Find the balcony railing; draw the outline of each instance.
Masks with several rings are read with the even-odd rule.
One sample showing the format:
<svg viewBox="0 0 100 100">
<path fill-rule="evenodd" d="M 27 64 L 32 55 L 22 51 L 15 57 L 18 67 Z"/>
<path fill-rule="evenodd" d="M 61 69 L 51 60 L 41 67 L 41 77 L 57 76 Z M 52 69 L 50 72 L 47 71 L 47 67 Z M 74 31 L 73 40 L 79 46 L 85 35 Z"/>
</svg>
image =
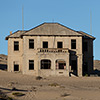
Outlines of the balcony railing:
<svg viewBox="0 0 100 100">
<path fill-rule="evenodd" d="M 53 53 L 60 53 L 60 52 L 64 53 L 68 52 L 68 48 L 38 48 L 38 52 L 45 52 L 43 53 L 47 52 L 50 53 L 48 52 Z"/>
</svg>

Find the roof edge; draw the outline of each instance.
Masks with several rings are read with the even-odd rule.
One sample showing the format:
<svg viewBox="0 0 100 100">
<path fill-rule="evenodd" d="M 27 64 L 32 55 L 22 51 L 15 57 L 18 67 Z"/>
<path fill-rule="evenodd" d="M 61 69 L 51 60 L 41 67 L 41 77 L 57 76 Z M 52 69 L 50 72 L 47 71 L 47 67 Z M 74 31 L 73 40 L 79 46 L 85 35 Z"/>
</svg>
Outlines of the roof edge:
<svg viewBox="0 0 100 100">
<path fill-rule="evenodd" d="M 83 35 L 84 37 L 84 35 L 94 40 L 97 39 L 95 37 L 85 32 L 81 31 L 76 31 L 79 33 Z"/>
</svg>

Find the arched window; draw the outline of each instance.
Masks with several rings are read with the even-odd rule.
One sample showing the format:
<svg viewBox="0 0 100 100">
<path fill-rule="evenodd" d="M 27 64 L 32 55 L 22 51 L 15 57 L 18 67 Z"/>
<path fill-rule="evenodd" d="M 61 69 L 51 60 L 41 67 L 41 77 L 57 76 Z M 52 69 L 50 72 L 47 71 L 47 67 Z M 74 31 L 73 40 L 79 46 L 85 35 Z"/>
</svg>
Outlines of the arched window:
<svg viewBox="0 0 100 100">
<path fill-rule="evenodd" d="M 66 69 L 66 63 L 63 59 L 60 59 L 56 60 L 56 69 Z"/>
<path fill-rule="evenodd" d="M 41 59 L 41 69 L 51 69 L 51 61 L 47 59 L 43 59 L 42 61 Z"/>
</svg>

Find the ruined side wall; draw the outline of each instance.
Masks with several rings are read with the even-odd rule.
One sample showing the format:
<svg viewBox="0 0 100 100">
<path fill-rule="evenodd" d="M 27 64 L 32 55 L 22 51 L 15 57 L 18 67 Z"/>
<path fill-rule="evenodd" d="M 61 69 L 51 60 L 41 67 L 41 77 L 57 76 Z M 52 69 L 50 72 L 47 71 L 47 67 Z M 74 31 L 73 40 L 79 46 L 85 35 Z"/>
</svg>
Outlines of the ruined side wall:
<svg viewBox="0 0 100 100">
<path fill-rule="evenodd" d="M 93 70 L 93 40 L 91 39 L 84 39 L 83 41 L 88 43 L 88 51 L 85 51 L 84 54 L 84 62 L 87 62 L 88 66 L 88 74 L 90 74 Z"/>
<path fill-rule="evenodd" d="M 9 72 L 13 72 L 14 70 L 14 63 L 18 63 L 19 65 L 19 71 L 22 71 L 22 63 L 23 49 L 23 40 L 19 38 L 14 39 L 16 38 L 9 38 L 8 41 L 8 62 L 7 60 L 8 64 L 8 70 Z M 14 41 L 19 41 L 19 51 L 14 51 Z"/>
</svg>

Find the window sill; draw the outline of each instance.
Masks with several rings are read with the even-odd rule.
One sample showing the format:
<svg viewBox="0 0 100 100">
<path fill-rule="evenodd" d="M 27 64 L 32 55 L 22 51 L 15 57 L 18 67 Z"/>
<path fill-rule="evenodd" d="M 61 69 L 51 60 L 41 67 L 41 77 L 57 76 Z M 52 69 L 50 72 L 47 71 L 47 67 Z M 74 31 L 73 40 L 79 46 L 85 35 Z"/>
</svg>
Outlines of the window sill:
<svg viewBox="0 0 100 100">
<path fill-rule="evenodd" d="M 29 50 L 34 50 L 34 48 L 29 48 Z"/>
<path fill-rule="evenodd" d="M 55 69 L 59 71 L 60 70 L 68 70 L 66 69 Z"/>
<path fill-rule="evenodd" d="M 17 51 L 13 51 L 16 52 L 21 52 L 19 50 Z"/>
<path fill-rule="evenodd" d="M 29 71 L 34 71 L 34 69 L 29 69 Z"/>
</svg>

